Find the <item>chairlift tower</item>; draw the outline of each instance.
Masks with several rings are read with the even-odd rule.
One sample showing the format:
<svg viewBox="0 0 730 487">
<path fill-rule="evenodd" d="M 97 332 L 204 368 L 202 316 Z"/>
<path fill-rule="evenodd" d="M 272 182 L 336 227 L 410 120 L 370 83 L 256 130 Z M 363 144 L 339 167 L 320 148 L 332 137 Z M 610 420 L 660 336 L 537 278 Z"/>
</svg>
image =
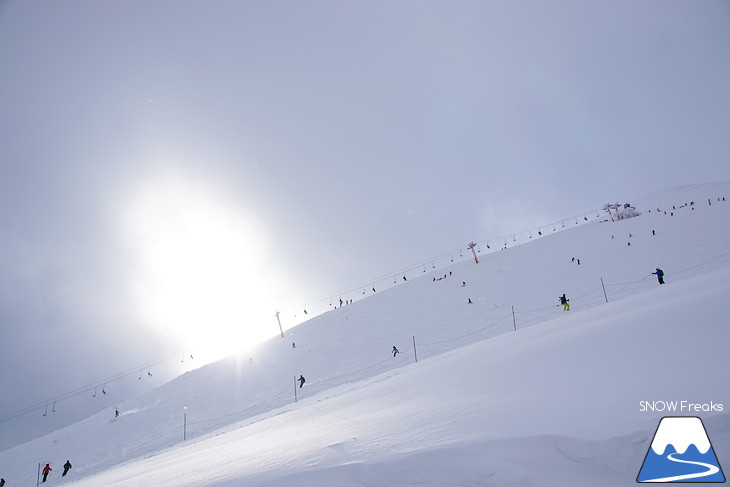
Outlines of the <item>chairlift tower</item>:
<svg viewBox="0 0 730 487">
<path fill-rule="evenodd" d="M 285 334 L 284 334 L 280 319 L 280 311 L 277 310 L 275 316 L 277 319 L 278 324 L 280 329 L 281 339 L 285 338 Z"/>
<path fill-rule="evenodd" d="M 472 252 L 474 257 L 475 263 L 479 263 L 477 255 L 475 250 L 473 249 L 477 246 L 476 245 L 472 240 L 468 246 L 468 247 Z"/>
</svg>

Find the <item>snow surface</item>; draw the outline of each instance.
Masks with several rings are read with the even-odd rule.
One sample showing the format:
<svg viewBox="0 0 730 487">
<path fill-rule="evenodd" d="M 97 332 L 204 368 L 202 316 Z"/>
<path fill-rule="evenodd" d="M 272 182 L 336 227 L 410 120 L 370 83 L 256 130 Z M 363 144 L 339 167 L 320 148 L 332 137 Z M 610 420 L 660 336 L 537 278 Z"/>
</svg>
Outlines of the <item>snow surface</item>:
<svg viewBox="0 0 730 487">
<path fill-rule="evenodd" d="M 604 486 L 633 485 L 660 418 L 666 415 L 702 416 L 720 464 L 730 464 L 730 415 L 722 411 L 661 412 L 642 409 L 642 401 L 686 401 L 693 404 L 730 405 L 725 374 L 728 368 L 730 269 L 730 203 L 716 200 L 730 194 L 729 182 L 676 188 L 633 203 L 643 215 L 617 223 L 593 223 L 534 239 L 530 243 L 483 256 L 478 265 L 468 261 L 440 269 L 312 319 L 290 331 L 286 339 L 272 338 L 249 354 L 232 357 L 187 373 L 146 395 L 120 404 L 121 417 L 109 409 L 71 426 L 0 453 L 0 473 L 10 487 L 35 485 L 39 464 L 51 463 L 54 470 L 46 485 L 134 487 L 343 486 L 529 486 Z M 657 266 L 665 270 L 667 284 L 660 287 L 652 273 Z M 563 312 L 556 298 L 566 292 L 572 310 Z M 67 477 L 59 477 L 66 459 L 75 465 Z M 294 382 L 300 373 L 308 379 L 302 389 Z M 401 351 L 395 358 L 390 354 L 393 344 Z"/>
</svg>

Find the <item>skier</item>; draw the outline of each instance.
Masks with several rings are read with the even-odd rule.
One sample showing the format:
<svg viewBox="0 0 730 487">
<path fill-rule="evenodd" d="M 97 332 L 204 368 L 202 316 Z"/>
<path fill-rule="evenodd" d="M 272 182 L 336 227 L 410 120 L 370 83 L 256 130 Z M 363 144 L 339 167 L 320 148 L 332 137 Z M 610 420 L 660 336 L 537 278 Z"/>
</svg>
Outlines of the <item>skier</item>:
<svg viewBox="0 0 730 487">
<path fill-rule="evenodd" d="M 302 374 L 297 380 L 299 380 L 300 384 L 299 388 L 300 387 L 301 389 L 306 380 L 305 379 Z"/>
<path fill-rule="evenodd" d="M 469 298 L 468 299 L 468 304 L 473 304 L 472 300 Z"/>
<path fill-rule="evenodd" d="M 50 468 L 49 464 L 45 464 L 47 465 L 42 469 L 43 477 L 42 483 L 45 483 L 47 479 L 48 475 L 52 469 L 53 468 Z"/>
<path fill-rule="evenodd" d="M 72 467 L 72 465 L 68 459 L 67 461 L 63 466 L 64 470 L 62 474 L 62 476 L 65 476 Z"/>
<path fill-rule="evenodd" d="M 560 297 L 559 296 L 560 304 L 564 305 L 563 306 L 563 311 L 565 311 L 570 310 L 569 299 L 567 299 L 565 293 Z"/>
<path fill-rule="evenodd" d="M 4 478 L 0 478 L 0 487 L 3 487 L 5 484 L 6 483 Z"/>
<path fill-rule="evenodd" d="M 659 284 L 664 284 L 664 271 L 659 268 L 656 268 L 656 271 L 651 274 L 658 276 L 657 277 Z"/>
<path fill-rule="evenodd" d="M 119 417 L 120 413 L 118 409 L 116 407 L 115 410 L 115 418 L 118 417 Z"/>
<path fill-rule="evenodd" d="M 399 353 L 399 350 L 395 347 L 397 346 L 393 346 L 392 352 L 394 357 Z"/>
</svg>

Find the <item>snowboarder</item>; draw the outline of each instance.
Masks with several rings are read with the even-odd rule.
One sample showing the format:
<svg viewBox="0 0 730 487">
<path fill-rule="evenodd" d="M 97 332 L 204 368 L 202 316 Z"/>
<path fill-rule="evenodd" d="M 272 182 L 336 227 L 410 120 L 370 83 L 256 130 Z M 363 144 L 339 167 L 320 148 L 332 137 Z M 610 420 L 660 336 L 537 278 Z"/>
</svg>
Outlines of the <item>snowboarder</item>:
<svg viewBox="0 0 730 487">
<path fill-rule="evenodd" d="M 393 346 L 392 351 L 394 358 L 399 352 L 399 350 L 395 347 L 397 346 Z"/>
<path fill-rule="evenodd" d="M 658 276 L 657 277 L 659 284 L 664 284 L 664 271 L 659 268 L 656 268 L 656 271 L 651 274 Z"/>
<path fill-rule="evenodd" d="M 302 374 L 297 380 L 300 382 L 300 386 L 298 387 L 302 388 L 303 385 L 306 381 Z"/>
<path fill-rule="evenodd" d="M 72 465 L 68 459 L 67 461 L 63 466 L 64 472 L 63 470 L 62 476 L 65 476 L 72 467 Z"/>
<path fill-rule="evenodd" d="M 473 304 L 472 300 L 469 298 L 468 299 L 468 304 Z"/>
<path fill-rule="evenodd" d="M 3 487 L 5 484 L 6 483 L 4 478 L 0 478 L 0 487 Z"/>
<path fill-rule="evenodd" d="M 120 414 L 119 410 L 117 409 L 119 408 L 115 408 L 115 418 L 118 418 Z"/>
<path fill-rule="evenodd" d="M 52 469 L 49 465 L 50 464 L 46 464 L 42 471 L 43 475 L 42 483 L 45 483 L 47 479 L 48 475 Z"/>
<path fill-rule="evenodd" d="M 564 305 L 563 306 L 563 311 L 564 311 L 570 310 L 569 300 L 564 293 L 560 298 L 559 296 L 560 304 Z"/>
</svg>

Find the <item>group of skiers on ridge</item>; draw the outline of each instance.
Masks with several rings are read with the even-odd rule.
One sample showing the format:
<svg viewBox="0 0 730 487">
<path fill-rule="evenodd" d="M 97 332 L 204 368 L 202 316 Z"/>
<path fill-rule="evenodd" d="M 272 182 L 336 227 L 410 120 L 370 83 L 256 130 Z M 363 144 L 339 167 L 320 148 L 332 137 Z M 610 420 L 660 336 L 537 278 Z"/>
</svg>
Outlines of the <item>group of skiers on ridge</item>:
<svg viewBox="0 0 730 487">
<path fill-rule="evenodd" d="M 48 476 L 53 469 L 51 468 L 48 462 L 41 471 L 42 475 L 42 479 L 41 483 L 46 483 Z M 72 468 L 72 465 L 68 459 L 63 466 L 63 472 L 61 476 L 65 477 L 70 469 Z M 3 487 L 6 483 L 5 478 L 0 478 L 0 487 Z"/>
<path fill-rule="evenodd" d="M 42 475 L 42 483 L 46 483 L 48 476 L 53 469 L 51 468 L 48 462 L 41 471 Z M 63 466 L 63 470 L 62 477 L 66 476 L 68 472 L 72 467 L 72 465 L 68 459 L 67 461 Z M 0 487 L 3 487 L 6 483 L 5 478 L 0 478 Z"/>
<path fill-rule="evenodd" d="M 48 462 L 42 470 L 42 483 L 46 483 L 49 473 L 53 470 Z M 72 467 L 72 465 L 68 459 L 67 462 L 63 466 L 63 470 L 62 477 L 66 476 L 68 472 Z M 0 486 L 4 485 L 4 478 L 3 482 Z"/>
<path fill-rule="evenodd" d="M 559 297 L 560 304 L 564 305 L 563 306 L 563 311 L 567 311 L 571 309 L 570 308 L 569 300 L 565 293 Z M 649 275 L 656 275 L 660 285 L 665 283 L 664 278 L 664 272 L 661 268 L 656 268 L 655 272 L 653 272 Z"/>
</svg>

